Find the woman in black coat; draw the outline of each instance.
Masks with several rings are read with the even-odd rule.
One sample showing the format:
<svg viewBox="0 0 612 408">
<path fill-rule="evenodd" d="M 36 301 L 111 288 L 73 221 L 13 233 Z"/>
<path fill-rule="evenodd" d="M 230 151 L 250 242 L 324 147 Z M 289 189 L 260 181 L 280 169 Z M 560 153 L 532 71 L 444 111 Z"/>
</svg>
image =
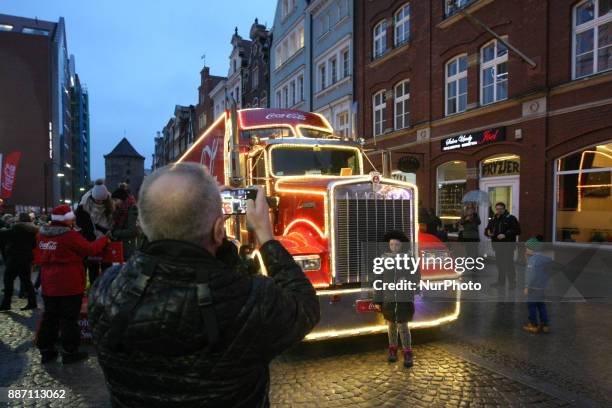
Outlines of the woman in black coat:
<svg viewBox="0 0 612 408">
<path fill-rule="evenodd" d="M 36 295 L 34 289 L 31 279 L 31 269 L 33 257 L 33 250 L 36 244 L 36 236 L 38 231 L 32 222 L 29 214 L 25 213 L 21 213 L 16 223 L 11 228 L 0 231 L 0 246 L 4 246 L 6 259 L 6 267 L 4 275 L 4 298 L 0 306 L 0 310 L 10 310 L 15 278 L 19 277 L 22 286 L 21 290 L 27 294 L 28 304 L 20 310 L 36 309 L 37 305 Z"/>
</svg>

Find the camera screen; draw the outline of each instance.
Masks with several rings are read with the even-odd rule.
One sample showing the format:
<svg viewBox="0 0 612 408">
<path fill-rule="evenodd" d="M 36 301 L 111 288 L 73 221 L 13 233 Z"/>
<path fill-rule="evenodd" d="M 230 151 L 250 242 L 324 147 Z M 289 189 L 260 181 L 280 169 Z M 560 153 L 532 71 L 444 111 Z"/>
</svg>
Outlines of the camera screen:
<svg viewBox="0 0 612 408">
<path fill-rule="evenodd" d="M 221 192 L 222 204 L 222 210 L 224 215 L 242 214 L 246 214 L 246 199 L 254 199 L 256 194 L 256 190 L 244 189 L 234 189 L 232 190 L 226 190 Z"/>
</svg>

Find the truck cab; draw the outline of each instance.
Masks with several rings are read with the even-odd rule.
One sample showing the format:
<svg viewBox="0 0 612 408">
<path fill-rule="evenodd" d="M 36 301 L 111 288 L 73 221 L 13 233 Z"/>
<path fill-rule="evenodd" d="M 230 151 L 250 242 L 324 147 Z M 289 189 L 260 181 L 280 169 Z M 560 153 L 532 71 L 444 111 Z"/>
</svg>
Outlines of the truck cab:
<svg viewBox="0 0 612 408">
<path fill-rule="evenodd" d="M 313 340 L 383 331 L 387 329 L 381 315 L 371 310 L 371 261 L 380 249 L 380 241 L 388 230 L 400 230 L 408 237 L 411 252 L 420 254 L 418 226 L 418 188 L 413 184 L 386 177 L 365 167 L 368 160 L 359 143 L 334 135 L 333 129 L 323 116 L 313 113 L 276 109 L 245 109 L 223 114 L 194 144 L 179 161 L 200 161 L 222 184 L 238 186 L 260 185 L 264 188 L 271 204 L 271 217 L 276 238 L 288 249 L 317 290 L 321 304 L 321 322 L 306 339 Z M 425 305 L 424 293 L 417 300 L 414 327 L 430 327 L 456 319 L 459 313 L 459 301 Z M 247 230 L 245 216 L 237 216 L 227 220 L 227 230 L 243 244 L 252 243 L 254 236 Z M 265 268 L 256 249 L 254 253 L 265 275 Z M 423 279 L 437 279 L 441 276 L 429 276 L 422 272 Z"/>
</svg>

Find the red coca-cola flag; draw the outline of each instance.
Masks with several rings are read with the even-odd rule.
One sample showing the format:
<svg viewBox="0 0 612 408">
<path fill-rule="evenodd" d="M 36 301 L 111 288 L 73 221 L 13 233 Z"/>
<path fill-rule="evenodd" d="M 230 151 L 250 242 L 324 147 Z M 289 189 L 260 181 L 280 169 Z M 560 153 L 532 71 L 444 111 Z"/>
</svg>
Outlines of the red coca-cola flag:
<svg viewBox="0 0 612 408">
<path fill-rule="evenodd" d="M 17 151 L 11 153 L 7 155 L 2 165 L 1 179 L 2 193 L 2 197 L 7 198 L 11 198 L 15 185 L 16 177 L 18 165 L 21 157 L 21 151 Z"/>
</svg>

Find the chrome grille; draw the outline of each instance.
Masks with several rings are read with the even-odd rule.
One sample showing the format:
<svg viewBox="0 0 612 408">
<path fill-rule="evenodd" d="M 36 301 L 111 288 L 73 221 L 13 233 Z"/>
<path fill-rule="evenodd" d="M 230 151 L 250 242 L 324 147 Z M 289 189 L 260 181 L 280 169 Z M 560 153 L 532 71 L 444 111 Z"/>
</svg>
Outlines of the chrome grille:
<svg viewBox="0 0 612 408">
<path fill-rule="evenodd" d="M 413 212 L 412 199 L 389 199 L 371 192 L 371 183 L 369 192 L 353 191 L 349 188 L 344 188 L 335 195 L 335 235 L 336 283 L 349 283 L 369 281 L 371 277 L 372 258 L 381 255 L 376 243 L 381 242 L 385 233 L 391 230 L 403 231 L 408 238 L 413 236 L 412 228 Z"/>
</svg>

